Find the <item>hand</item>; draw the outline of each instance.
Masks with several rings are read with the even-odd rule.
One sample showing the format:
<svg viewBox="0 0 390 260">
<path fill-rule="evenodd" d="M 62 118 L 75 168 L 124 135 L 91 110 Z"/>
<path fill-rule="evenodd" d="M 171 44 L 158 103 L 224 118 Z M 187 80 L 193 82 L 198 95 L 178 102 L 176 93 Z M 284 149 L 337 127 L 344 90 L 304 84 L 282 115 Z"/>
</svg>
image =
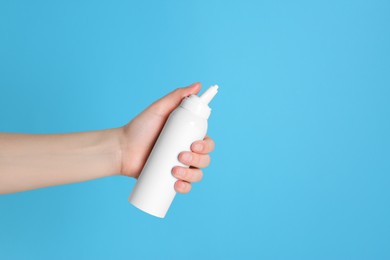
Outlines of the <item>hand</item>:
<svg viewBox="0 0 390 260">
<path fill-rule="evenodd" d="M 210 157 L 208 153 L 212 152 L 214 148 L 214 141 L 210 138 L 207 135 L 204 140 L 195 141 L 191 146 L 191 152 L 184 152 L 180 153 L 179 157 L 179 161 L 191 167 L 189 168 L 177 166 L 172 169 L 172 175 L 179 179 L 175 184 L 175 190 L 181 193 L 188 193 L 191 189 L 191 183 L 200 181 L 203 176 L 203 171 L 199 168 L 206 168 L 210 163 Z"/>
<path fill-rule="evenodd" d="M 138 178 L 147 158 L 151 151 L 170 113 L 179 105 L 183 98 L 192 94 L 196 94 L 200 91 L 201 83 L 196 83 L 184 88 L 179 88 L 158 100 L 151 105 L 122 128 L 123 132 L 122 149 L 122 157 L 120 171 L 122 175 Z M 214 148 L 214 143 L 211 138 L 207 137 L 203 140 L 195 141 L 191 146 L 191 152 L 182 152 L 179 156 L 179 161 L 186 165 L 191 166 L 188 168 L 177 166 L 172 169 L 172 175 L 179 179 L 175 184 L 175 191 L 182 193 L 186 193 L 190 191 L 191 187 L 191 182 L 196 182 L 201 180 L 203 175 L 201 168 L 207 167 L 210 162 L 210 158 L 209 154 Z"/>
</svg>

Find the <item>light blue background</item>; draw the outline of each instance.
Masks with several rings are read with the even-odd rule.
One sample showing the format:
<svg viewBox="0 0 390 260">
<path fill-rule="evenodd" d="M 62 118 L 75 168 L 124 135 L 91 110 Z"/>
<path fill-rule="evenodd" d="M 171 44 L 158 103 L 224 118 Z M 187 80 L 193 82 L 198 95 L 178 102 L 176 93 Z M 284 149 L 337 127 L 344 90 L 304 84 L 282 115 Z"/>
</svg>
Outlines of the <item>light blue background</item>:
<svg viewBox="0 0 390 260">
<path fill-rule="evenodd" d="M 162 220 L 138 211 L 126 201 L 136 180 L 123 177 L 106 178 L 88 182 L 0 196 L 0 259 L 390 259 L 390 1 L 70 1 L 2 1 L 0 6 L 0 131 L 31 133 L 58 133 L 104 129 L 123 125 L 152 102 L 175 88 L 200 80 L 205 86 L 218 83 L 221 91 L 212 103 L 213 113 L 209 122 L 209 133 L 218 145 L 212 155 L 212 165 L 206 169 L 204 181 L 195 185 L 190 195 L 177 196 L 166 219 Z"/>
</svg>

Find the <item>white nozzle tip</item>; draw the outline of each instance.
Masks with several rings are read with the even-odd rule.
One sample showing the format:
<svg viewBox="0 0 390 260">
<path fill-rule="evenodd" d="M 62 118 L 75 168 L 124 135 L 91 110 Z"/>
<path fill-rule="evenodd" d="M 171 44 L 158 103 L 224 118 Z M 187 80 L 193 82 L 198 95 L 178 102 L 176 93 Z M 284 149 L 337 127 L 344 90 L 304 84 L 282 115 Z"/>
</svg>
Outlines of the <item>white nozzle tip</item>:
<svg viewBox="0 0 390 260">
<path fill-rule="evenodd" d="M 218 91 L 218 85 L 214 85 L 210 87 L 200 96 L 200 98 L 203 103 L 208 104 L 213 98 L 216 95 Z"/>
</svg>

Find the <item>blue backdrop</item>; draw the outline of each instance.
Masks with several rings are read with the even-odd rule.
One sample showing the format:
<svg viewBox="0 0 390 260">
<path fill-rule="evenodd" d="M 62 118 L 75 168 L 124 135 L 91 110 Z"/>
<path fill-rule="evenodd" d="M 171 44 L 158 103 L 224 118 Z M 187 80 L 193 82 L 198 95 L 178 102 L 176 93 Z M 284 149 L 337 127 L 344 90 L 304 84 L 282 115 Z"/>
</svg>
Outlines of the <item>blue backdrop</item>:
<svg viewBox="0 0 390 260">
<path fill-rule="evenodd" d="M 123 125 L 152 102 L 175 88 L 199 81 L 206 87 L 212 84 L 220 84 L 220 92 L 212 103 L 213 112 L 209 122 L 209 134 L 218 144 L 212 155 L 212 165 L 206 169 L 204 181 L 195 185 L 190 194 L 177 196 L 166 218 L 162 220 L 148 215 L 134 208 L 126 201 L 136 180 L 123 177 L 107 178 L 81 183 L 0 196 L 0 259 L 390 259 L 390 89 L 390 1 L 63 1 L 6 1 L 0 1 L 0 132 L 59 133 L 104 129 Z"/>
</svg>

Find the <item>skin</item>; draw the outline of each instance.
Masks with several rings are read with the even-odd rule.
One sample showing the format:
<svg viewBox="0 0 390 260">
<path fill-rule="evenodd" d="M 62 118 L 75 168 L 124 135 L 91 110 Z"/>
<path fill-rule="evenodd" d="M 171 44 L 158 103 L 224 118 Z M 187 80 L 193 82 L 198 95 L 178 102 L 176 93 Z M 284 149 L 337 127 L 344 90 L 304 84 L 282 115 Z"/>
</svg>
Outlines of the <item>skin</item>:
<svg viewBox="0 0 390 260">
<path fill-rule="evenodd" d="M 32 134 L 0 133 L 0 194 L 12 193 L 50 186 L 90 180 L 103 177 L 121 175 L 136 178 L 138 177 L 155 142 L 170 113 L 178 106 L 183 98 L 192 94 L 197 94 L 201 87 L 201 83 L 195 83 L 187 87 L 177 89 L 156 101 L 125 125 L 117 128 L 95 131 L 60 134 Z M 191 151 L 183 151 L 178 156 L 179 161 L 191 167 L 187 168 L 178 166 L 173 167 L 172 173 L 177 179 L 174 188 L 178 193 L 188 193 L 191 188 L 191 183 L 200 181 L 203 176 L 202 168 L 208 167 L 210 160 L 209 154 L 214 148 L 214 141 L 207 136 L 204 140 L 195 141 L 191 146 Z"/>
</svg>

